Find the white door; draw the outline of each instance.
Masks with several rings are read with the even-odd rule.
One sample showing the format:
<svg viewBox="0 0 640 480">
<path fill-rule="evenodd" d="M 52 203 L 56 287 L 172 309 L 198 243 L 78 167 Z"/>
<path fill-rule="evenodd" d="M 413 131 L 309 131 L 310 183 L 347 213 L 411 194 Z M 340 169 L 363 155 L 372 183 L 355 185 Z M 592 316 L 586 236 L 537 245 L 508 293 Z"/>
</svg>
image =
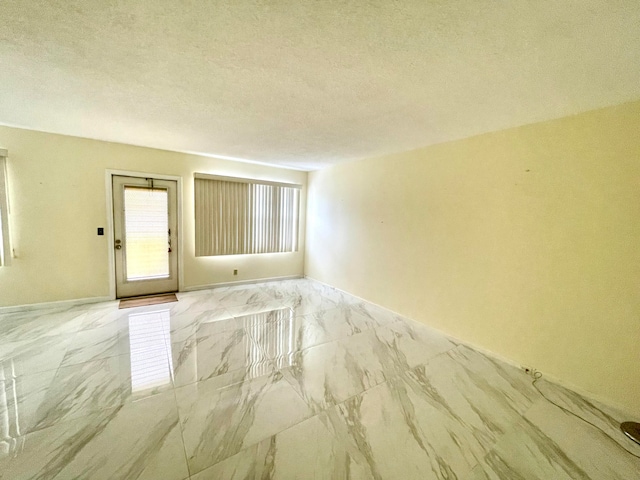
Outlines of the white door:
<svg viewBox="0 0 640 480">
<path fill-rule="evenodd" d="M 115 251 L 116 293 L 117 298 L 173 292 L 178 290 L 177 233 L 177 181 L 121 176 L 113 176 L 113 196 L 114 232 L 113 247 Z"/>
</svg>

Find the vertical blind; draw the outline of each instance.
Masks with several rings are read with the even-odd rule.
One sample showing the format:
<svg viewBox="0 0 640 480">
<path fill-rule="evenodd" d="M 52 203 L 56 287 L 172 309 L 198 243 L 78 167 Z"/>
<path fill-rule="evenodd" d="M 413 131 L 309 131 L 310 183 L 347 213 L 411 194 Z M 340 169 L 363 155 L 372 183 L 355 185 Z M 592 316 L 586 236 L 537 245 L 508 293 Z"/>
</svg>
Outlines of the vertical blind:
<svg viewBox="0 0 640 480">
<path fill-rule="evenodd" d="M 300 186 L 214 176 L 195 174 L 195 210 L 196 256 L 205 256 L 289 252 L 298 251 L 298 234 Z"/>
</svg>

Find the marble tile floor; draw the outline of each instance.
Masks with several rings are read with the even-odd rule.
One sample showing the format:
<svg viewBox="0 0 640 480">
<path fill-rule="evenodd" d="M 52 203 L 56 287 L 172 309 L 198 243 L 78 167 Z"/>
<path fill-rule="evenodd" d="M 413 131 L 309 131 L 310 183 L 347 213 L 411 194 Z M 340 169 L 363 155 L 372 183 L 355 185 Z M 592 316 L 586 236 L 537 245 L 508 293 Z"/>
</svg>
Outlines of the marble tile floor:
<svg viewBox="0 0 640 480">
<path fill-rule="evenodd" d="M 299 279 L 178 294 L 179 302 L 118 311 L 117 302 L 0 315 L 0 479 L 165 479 L 169 480 L 248 479 L 640 479 L 640 449 L 619 432 L 618 422 L 631 418 L 542 379 L 537 384 L 545 399 L 524 372 L 486 356 L 423 325 L 319 283 Z M 589 425 L 550 402 L 548 398 L 595 425 Z"/>
</svg>

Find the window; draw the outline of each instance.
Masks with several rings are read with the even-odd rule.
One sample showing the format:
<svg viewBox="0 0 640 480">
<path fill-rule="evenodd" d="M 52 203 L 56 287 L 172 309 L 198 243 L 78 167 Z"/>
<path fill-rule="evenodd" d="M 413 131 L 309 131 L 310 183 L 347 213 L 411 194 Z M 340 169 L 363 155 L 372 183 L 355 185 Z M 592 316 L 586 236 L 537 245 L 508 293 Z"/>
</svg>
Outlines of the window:
<svg viewBox="0 0 640 480">
<path fill-rule="evenodd" d="M 131 281 L 158 278 L 168 278 L 170 274 L 170 264 L 168 248 L 168 234 L 169 228 L 168 213 L 168 190 L 160 188 L 155 189 L 143 187 L 124 185 L 124 237 L 126 260 L 126 280 Z"/>
<path fill-rule="evenodd" d="M 196 256 L 204 256 L 290 252 L 298 251 L 298 237 L 300 185 L 276 183 L 245 179 L 195 174 L 195 220 Z"/>
<path fill-rule="evenodd" d="M 8 190 L 6 164 L 7 151 L 0 148 L 0 266 L 5 266 L 10 264 L 11 260 L 11 253 L 9 233 L 9 228 L 8 215 L 9 211 L 8 200 Z"/>
</svg>

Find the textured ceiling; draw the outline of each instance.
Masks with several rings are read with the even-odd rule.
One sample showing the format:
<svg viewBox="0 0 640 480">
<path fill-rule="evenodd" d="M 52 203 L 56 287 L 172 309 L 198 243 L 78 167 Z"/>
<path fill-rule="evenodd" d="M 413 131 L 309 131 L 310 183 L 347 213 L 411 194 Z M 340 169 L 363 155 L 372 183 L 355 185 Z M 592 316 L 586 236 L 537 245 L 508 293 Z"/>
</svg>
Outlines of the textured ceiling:
<svg viewBox="0 0 640 480">
<path fill-rule="evenodd" d="M 358 2 L 343 0 L 218 1 L 4 0 L 0 1 L 0 123 L 47 131 L 173 150 L 195 152 L 311 169 L 341 161 L 380 155 L 640 99 L 640 2 L 636 0 L 405 0 L 370 0 Z"/>
</svg>

